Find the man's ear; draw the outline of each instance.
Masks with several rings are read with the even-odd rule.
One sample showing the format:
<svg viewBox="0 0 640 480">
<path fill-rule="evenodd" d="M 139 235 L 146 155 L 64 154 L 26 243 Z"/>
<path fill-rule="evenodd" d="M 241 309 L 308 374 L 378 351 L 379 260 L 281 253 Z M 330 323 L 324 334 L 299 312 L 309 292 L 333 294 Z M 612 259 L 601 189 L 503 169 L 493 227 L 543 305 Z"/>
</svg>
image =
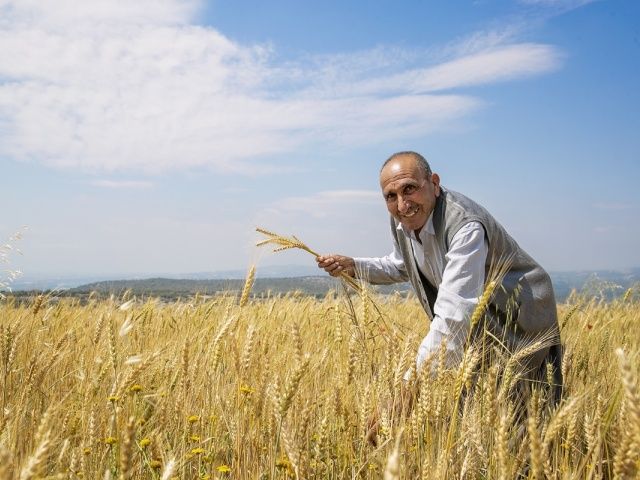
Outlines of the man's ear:
<svg viewBox="0 0 640 480">
<path fill-rule="evenodd" d="M 436 197 L 439 197 L 440 193 L 440 179 L 438 174 L 436 173 L 432 173 L 431 176 L 430 180 L 434 186 L 434 190 Z"/>
</svg>

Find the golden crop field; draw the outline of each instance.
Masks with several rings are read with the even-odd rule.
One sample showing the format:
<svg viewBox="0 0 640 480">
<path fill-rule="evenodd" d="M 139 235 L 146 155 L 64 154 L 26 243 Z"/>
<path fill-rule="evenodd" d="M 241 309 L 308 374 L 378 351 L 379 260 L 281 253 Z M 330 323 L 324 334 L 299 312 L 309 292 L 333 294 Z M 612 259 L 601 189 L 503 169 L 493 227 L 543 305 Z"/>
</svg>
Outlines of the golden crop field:
<svg viewBox="0 0 640 480">
<path fill-rule="evenodd" d="M 294 295 L 239 300 L 236 296 L 196 297 L 170 304 L 126 297 L 80 304 L 77 300 L 40 298 L 22 305 L 9 298 L 0 303 L 0 479 L 70 478 L 196 479 L 231 478 L 264 479 L 307 478 L 497 478 L 637 478 L 640 455 L 640 394 L 637 387 L 640 344 L 640 305 L 632 291 L 608 303 L 575 296 L 559 308 L 565 354 L 565 396 L 559 408 L 547 412 L 543 397 L 534 393 L 528 402 L 528 417 L 519 420 L 511 391 L 517 374 L 517 351 L 477 372 L 477 352 L 470 350 L 459 370 L 451 372 L 435 366 L 436 375 L 420 374 L 414 408 L 407 414 L 392 406 L 429 324 L 416 299 L 368 294 L 348 300 L 345 295 L 329 295 L 323 299 Z M 378 411 L 381 425 L 377 445 L 371 445 L 364 436 L 372 412 Z"/>
</svg>

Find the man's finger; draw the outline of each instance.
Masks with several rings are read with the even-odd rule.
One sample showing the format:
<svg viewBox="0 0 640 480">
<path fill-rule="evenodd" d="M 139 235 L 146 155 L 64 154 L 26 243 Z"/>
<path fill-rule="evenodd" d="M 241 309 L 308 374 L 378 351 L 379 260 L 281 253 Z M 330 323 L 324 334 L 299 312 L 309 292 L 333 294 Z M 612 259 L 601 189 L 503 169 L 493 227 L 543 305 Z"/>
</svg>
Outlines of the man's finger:
<svg viewBox="0 0 640 480">
<path fill-rule="evenodd" d="M 335 262 L 331 264 L 326 268 L 327 271 L 332 272 L 337 270 L 341 270 L 343 268 L 339 262 Z"/>
<path fill-rule="evenodd" d="M 331 257 L 322 256 L 317 258 L 318 263 L 320 267 L 324 268 L 334 263 L 334 259 L 335 258 Z"/>
</svg>

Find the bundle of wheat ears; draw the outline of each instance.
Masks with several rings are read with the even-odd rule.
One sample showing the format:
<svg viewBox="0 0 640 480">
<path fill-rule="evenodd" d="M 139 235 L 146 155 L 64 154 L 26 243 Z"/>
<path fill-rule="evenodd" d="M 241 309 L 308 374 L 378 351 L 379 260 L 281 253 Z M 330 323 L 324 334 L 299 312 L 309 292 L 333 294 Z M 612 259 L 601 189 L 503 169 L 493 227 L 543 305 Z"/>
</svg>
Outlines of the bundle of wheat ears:
<svg viewBox="0 0 640 480">
<path fill-rule="evenodd" d="M 286 237 L 264 229 L 257 227 L 256 231 L 266 236 L 267 238 L 256 243 L 256 247 L 260 247 L 269 244 L 277 246 L 273 249 L 273 252 L 277 252 L 290 249 L 301 249 L 311 254 L 315 257 L 319 257 L 321 254 L 313 250 L 295 236 Z M 361 292 L 361 286 L 354 278 L 343 272 L 339 274 L 342 281 L 357 292 Z"/>
</svg>

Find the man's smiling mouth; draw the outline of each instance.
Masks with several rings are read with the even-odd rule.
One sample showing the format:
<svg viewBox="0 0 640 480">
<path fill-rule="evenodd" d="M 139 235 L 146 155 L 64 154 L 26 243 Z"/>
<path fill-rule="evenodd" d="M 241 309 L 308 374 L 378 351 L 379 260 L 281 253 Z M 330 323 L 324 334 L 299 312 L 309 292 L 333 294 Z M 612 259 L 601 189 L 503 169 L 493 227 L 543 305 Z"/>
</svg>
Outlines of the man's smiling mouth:
<svg viewBox="0 0 640 480">
<path fill-rule="evenodd" d="M 410 218 L 412 217 L 418 212 L 419 208 L 420 207 L 416 206 L 407 212 L 403 214 L 400 215 L 405 218 Z"/>
</svg>

